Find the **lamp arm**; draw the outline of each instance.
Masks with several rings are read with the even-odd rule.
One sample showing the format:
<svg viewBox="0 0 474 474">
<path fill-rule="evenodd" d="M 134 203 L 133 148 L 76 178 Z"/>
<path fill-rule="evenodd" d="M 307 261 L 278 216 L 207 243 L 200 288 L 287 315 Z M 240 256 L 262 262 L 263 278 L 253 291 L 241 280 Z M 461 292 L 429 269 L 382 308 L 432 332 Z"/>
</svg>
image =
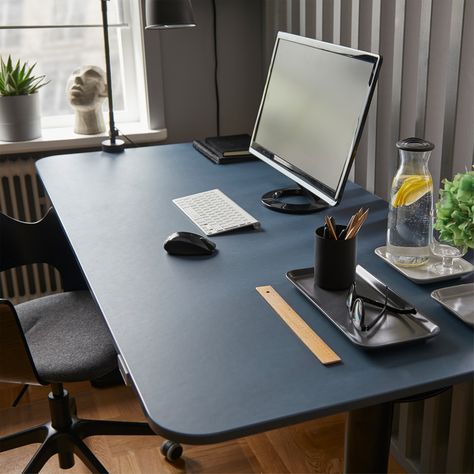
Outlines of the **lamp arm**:
<svg viewBox="0 0 474 474">
<path fill-rule="evenodd" d="M 110 52 L 108 30 L 107 1 L 110 0 L 101 0 L 102 17 L 104 44 L 106 71 L 107 89 L 108 100 L 109 118 L 109 141 L 103 143 L 103 150 L 111 152 L 118 152 L 123 151 L 124 143 L 120 140 L 115 140 L 118 133 L 115 127 L 112 91 L 112 79 L 111 75 Z"/>
</svg>

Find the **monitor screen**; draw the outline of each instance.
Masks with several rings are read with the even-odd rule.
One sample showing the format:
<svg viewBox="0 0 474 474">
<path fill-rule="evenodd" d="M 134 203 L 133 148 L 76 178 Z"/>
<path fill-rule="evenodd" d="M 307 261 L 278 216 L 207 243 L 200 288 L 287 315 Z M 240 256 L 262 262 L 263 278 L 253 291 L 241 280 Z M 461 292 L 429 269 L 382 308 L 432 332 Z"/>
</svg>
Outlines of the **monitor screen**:
<svg viewBox="0 0 474 474">
<path fill-rule="evenodd" d="M 381 56 L 315 40 L 280 32 L 277 38 L 261 103 L 251 141 L 250 152 L 291 178 L 308 191 L 324 202 L 324 206 L 337 204 L 341 198 L 362 131 L 381 64 Z"/>
</svg>

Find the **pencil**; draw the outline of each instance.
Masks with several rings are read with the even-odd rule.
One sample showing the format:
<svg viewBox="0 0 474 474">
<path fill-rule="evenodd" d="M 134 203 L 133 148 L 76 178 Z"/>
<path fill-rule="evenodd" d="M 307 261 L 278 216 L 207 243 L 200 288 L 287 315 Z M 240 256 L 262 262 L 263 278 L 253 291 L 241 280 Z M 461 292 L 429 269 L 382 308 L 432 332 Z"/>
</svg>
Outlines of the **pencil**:
<svg viewBox="0 0 474 474">
<path fill-rule="evenodd" d="M 335 229 L 334 220 L 332 217 L 326 216 L 325 217 L 325 221 L 326 225 L 329 230 L 330 234 L 334 240 L 338 240 L 338 238 Z"/>
<path fill-rule="evenodd" d="M 351 228 L 350 230 L 351 231 L 346 233 L 345 238 L 347 240 L 356 236 L 362 226 L 366 220 L 369 212 L 369 210 L 367 207 L 366 211 L 362 212 L 355 220 L 354 218 L 354 223 Z"/>
</svg>

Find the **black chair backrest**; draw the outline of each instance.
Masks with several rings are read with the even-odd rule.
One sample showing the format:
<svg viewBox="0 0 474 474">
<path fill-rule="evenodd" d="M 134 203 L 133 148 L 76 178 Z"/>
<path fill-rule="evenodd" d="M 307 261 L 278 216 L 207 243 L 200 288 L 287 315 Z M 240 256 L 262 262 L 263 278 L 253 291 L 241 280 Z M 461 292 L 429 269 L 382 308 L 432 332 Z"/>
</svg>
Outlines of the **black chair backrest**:
<svg viewBox="0 0 474 474">
<path fill-rule="evenodd" d="M 61 275 L 64 290 L 68 291 L 86 289 L 87 287 L 76 260 L 63 231 L 55 210 L 51 207 L 44 217 L 39 221 L 32 223 L 22 222 L 0 213 L 0 271 L 4 271 L 18 266 L 35 263 L 46 263 L 55 267 Z"/>
<path fill-rule="evenodd" d="M 0 378 L 1 382 L 31 384 L 38 385 L 42 383 L 39 378 L 36 370 L 17 315 L 14 307 L 8 300 L 0 299 Z"/>
</svg>

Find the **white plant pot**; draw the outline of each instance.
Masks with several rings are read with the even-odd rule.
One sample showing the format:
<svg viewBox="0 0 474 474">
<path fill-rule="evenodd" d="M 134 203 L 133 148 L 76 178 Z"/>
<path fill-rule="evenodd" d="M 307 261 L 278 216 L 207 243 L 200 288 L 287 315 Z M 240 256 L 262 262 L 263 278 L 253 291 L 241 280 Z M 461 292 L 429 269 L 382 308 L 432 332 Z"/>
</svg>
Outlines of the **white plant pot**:
<svg viewBox="0 0 474 474">
<path fill-rule="evenodd" d="M 30 95 L 10 96 L 0 96 L 0 141 L 8 141 L 12 142 L 19 141 L 31 140 L 41 137 L 41 131 L 39 94 L 35 93 Z"/>
</svg>

